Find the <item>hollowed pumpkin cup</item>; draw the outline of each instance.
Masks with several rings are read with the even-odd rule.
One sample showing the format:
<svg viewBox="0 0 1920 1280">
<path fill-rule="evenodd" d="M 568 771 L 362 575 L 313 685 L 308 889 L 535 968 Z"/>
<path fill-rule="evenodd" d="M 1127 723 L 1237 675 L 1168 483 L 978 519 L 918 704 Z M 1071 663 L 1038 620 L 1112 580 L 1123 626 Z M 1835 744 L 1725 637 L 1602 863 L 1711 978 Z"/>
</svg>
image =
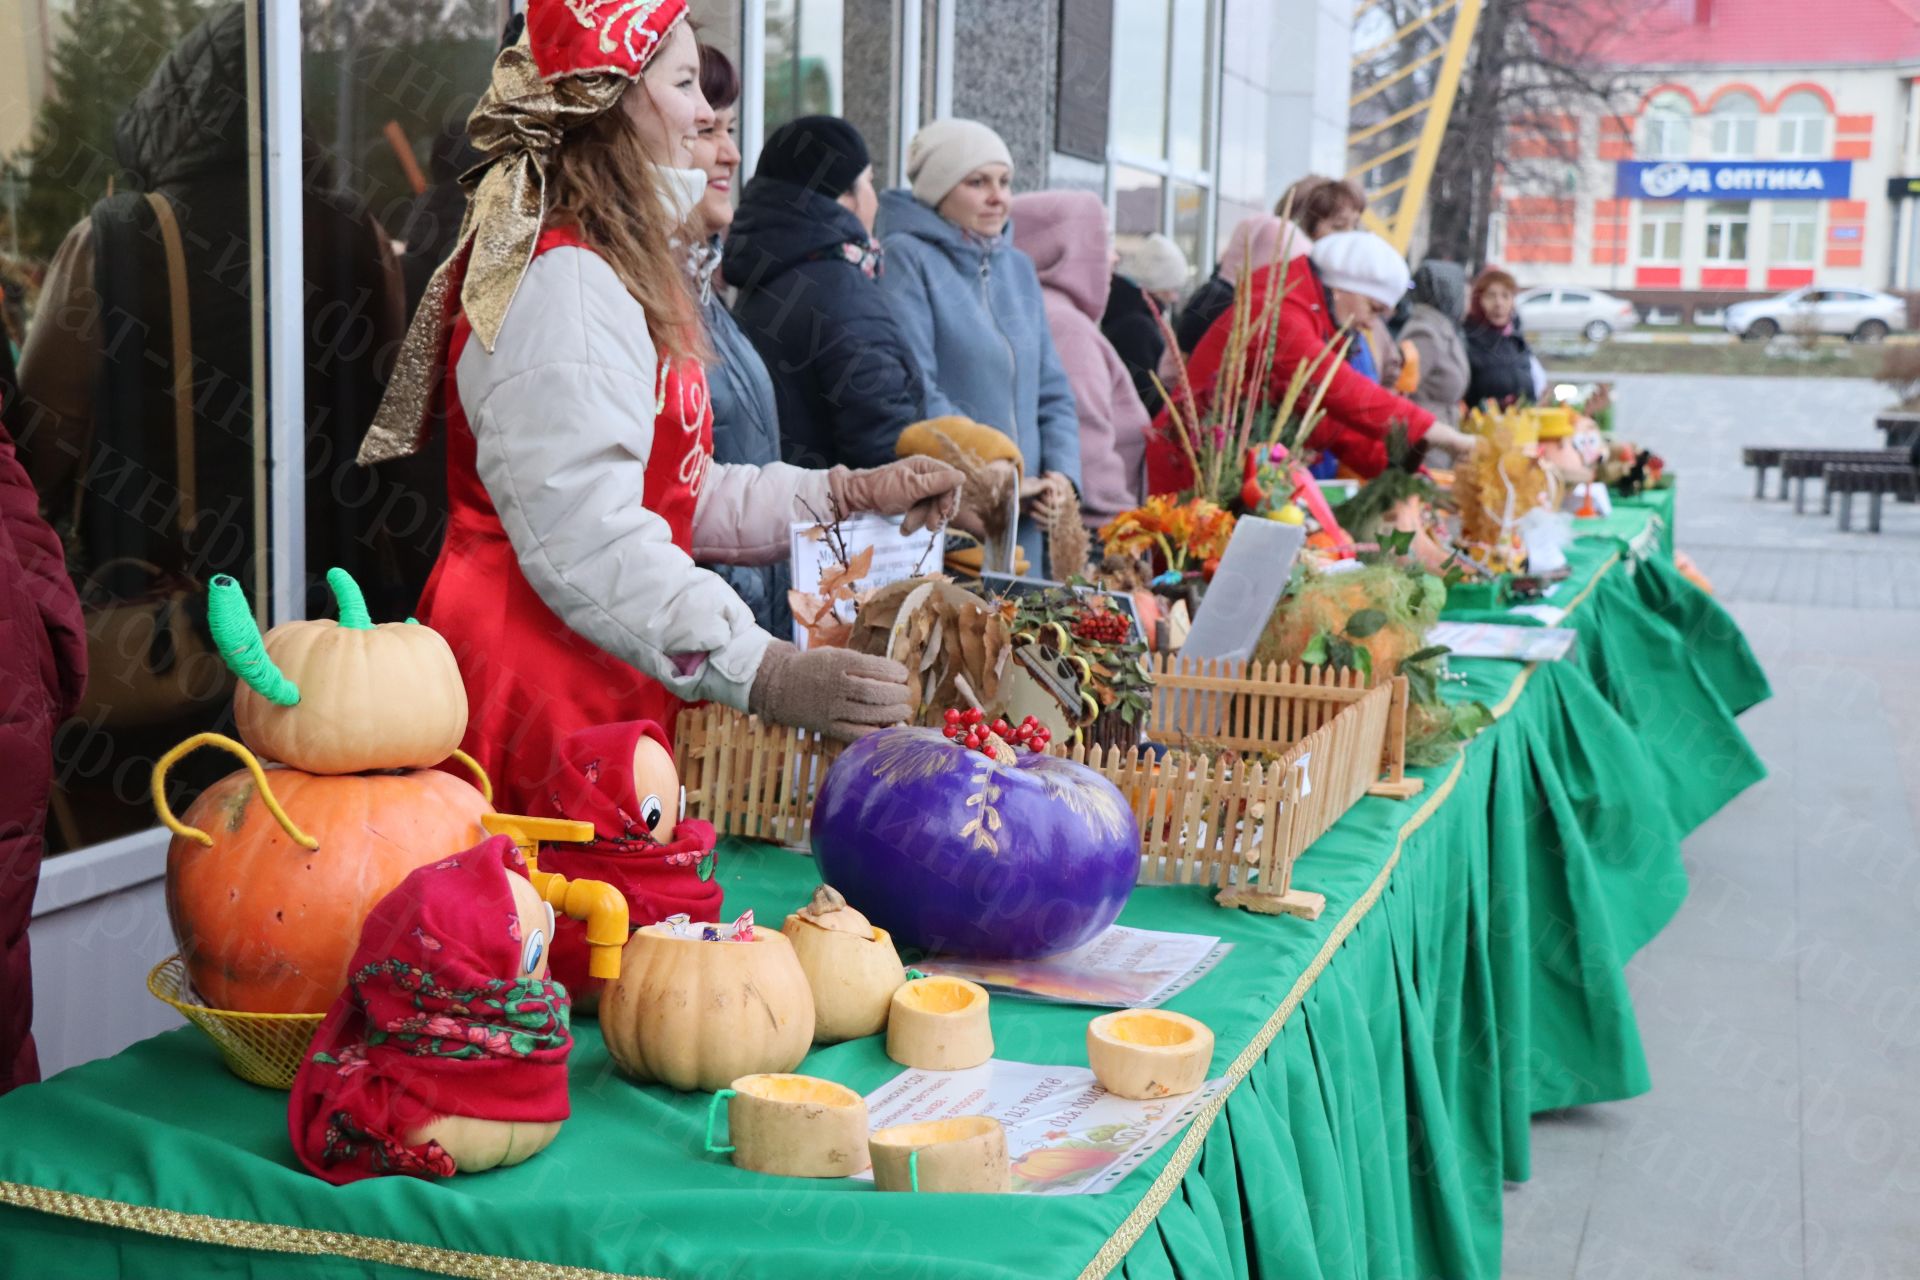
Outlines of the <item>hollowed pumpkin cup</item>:
<svg viewBox="0 0 1920 1280">
<path fill-rule="evenodd" d="M 873 1132 L 868 1144 L 877 1190 L 953 1193 L 1006 1193 L 1010 1191 L 1010 1169 L 1004 1129 L 999 1121 L 987 1116 L 971 1116 L 898 1125 Z"/>
</svg>

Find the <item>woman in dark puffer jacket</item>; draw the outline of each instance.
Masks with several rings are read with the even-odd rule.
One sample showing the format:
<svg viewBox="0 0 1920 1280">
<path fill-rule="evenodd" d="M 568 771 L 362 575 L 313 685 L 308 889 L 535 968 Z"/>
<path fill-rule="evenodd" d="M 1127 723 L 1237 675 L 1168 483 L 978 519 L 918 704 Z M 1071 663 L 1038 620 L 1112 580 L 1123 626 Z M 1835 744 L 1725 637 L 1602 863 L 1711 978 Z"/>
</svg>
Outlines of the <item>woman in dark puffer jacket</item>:
<svg viewBox="0 0 1920 1280">
<path fill-rule="evenodd" d="M 807 467 L 879 467 L 895 460 L 894 444 L 903 428 L 927 416 L 923 376 L 877 282 L 880 255 L 871 235 L 878 202 L 866 145 L 854 126 L 834 116 L 803 117 L 780 128 L 768 139 L 727 237 L 721 270 L 725 281 L 739 290 L 732 314 L 764 361 L 776 392 L 784 461 Z"/>
</svg>

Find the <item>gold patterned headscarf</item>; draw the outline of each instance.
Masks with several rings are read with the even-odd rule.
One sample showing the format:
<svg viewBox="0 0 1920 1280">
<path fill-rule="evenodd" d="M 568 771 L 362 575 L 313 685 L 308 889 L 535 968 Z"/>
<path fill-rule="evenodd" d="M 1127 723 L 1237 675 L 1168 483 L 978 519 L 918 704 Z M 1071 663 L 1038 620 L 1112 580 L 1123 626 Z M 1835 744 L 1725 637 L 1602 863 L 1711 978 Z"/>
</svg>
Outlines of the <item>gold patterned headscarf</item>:
<svg viewBox="0 0 1920 1280">
<path fill-rule="evenodd" d="M 444 363 L 453 317 L 464 311 L 482 348 L 491 352 L 535 249 L 545 215 L 548 173 L 564 135 L 615 107 L 633 79 L 614 66 L 544 79 L 523 33 L 519 42 L 501 52 L 494 65 L 491 82 L 468 121 L 471 141 L 488 158 L 461 178 L 472 193 L 454 251 L 434 273 L 412 320 L 381 403 L 357 455 L 361 466 L 411 455 L 424 444 Z"/>
</svg>

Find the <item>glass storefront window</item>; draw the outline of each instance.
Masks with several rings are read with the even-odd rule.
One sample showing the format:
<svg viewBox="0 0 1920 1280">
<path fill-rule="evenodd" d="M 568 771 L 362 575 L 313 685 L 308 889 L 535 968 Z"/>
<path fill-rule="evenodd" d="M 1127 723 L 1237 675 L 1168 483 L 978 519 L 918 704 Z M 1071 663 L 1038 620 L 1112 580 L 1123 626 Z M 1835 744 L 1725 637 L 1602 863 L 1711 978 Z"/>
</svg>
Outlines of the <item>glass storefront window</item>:
<svg viewBox="0 0 1920 1280">
<path fill-rule="evenodd" d="M 1115 193 L 1113 209 L 1115 220 L 1115 245 L 1119 252 L 1126 254 L 1137 248 L 1148 235 L 1161 230 L 1164 195 L 1164 180 L 1160 175 L 1126 166 L 1116 166 L 1115 171 Z"/>
<path fill-rule="evenodd" d="M 1207 191 L 1203 188 L 1192 184 L 1176 183 L 1173 189 L 1173 225 L 1170 234 L 1183 250 L 1189 263 L 1201 263 L 1204 249 L 1203 237 L 1207 206 Z"/>
<path fill-rule="evenodd" d="M 248 13 L 242 5 L 91 0 L 75 5 L 0 8 L 0 163 L 7 177 L 0 212 L 0 286 L 5 289 L 7 341 L 18 345 L 20 393 L 5 417 L 48 519 L 62 535 L 68 569 L 85 605 L 90 679 L 79 713 L 55 734 L 56 782 L 48 823 L 49 848 L 57 853 L 152 827 L 148 781 L 154 758 L 187 735 L 230 726 L 231 679 L 211 643 L 205 621 L 207 583 L 230 573 L 259 600 L 266 519 L 254 351 L 261 322 L 253 234 L 261 204 L 249 163 L 258 114 L 248 92 Z M 205 752 L 178 770 L 177 802 L 234 765 Z"/>
<path fill-rule="evenodd" d="M 1802 91 L 1787 96 L 1778 106 L 1781 157 L 1819 158 L 1825 154 L 1827 113 L 1824 101 L 1813 93 Z"/>
<path fill-rule="evenodd" d="M 1681 256 L 1683 217 L 1681 206 L 1653 205 L 1642 209 L 1639 221 L 1639 260 L 1643 263 L 1679 263 Z"/>
<path fill-rule="evenodd" d="M 1662 93 L 1648 104 L 1643 125 L 1642 157 L 1652 159 L 1685 159 L 1691 151 L 1692 114 L 1690 103 L 1681 95 L 1676 93 Z"/>
<path fill-rule="evenodd" d="M 1207 115 L 1208 39 L 1208 0 L 1173 0 L 1170 68 L 1168 157 L 1175 166 L 1189 170 L 1202 168 L 1206 164 L 1208 123 Z"/>
<path fill-rule="evenodd" d="M 1773 203 L 1769 227 L 1769 265 L 1808 265 L 1814 263 L 1818 212 L 1817 205 L 1810 201 L 1777 201 Z"/>
<path fill-rule="evenodd" d="M 412 614 L 437 552 L 445 518 L 444 441 L 437 433 L 419 456 L 369 469 L 357 466 L 354 455 L 377 406 L 402 334 L 431 276 L 453 247 L 467 203 L 458 177 L 482 158 L 467 140 L 466 119 L 486 85 L 503 34 L 498 0 L 382 0 L 378 7 L 335 4 L 309 11 L 302 33 L 301 91 L 307 151 L 302 207 L 304 222 L 307 614 L 324 618 L 333 610 L 323 577 L 330 567 L 345 567 L 361 585 L 376 621 L 398 620 Z"/>
<path fill-rule="evenodd" d="M 1756 154 L 1757 144 L 1759 103 L 1749 95 L 1735 92 L 1723 98 L 1713 107 L 1712 134 L 1712 154 L 1720 158 L 1746 158 Z"/>
<path fill-rule="evenodd" d="M 1113 147 L 1123 153 L 1143 157 L 1158 157 L 1166 148 L 1168 88 L 1168 0 L 1116 0 L 1114 12 L 1114 79 Z"/>
<path fill-rule="evenodd" d="M 766 0 L 764 118 L 766 133 L 788 120 L 811 114 L 841 114 L 843 99 L 843 47 L 844 17 L 842 0 Z"/>
<path fill-rule="evenodd" d="M 1716 201 L 1709 204 L 1707 214 L 1705 252 L 1706 262 L 1743 265 L 1748 259 L 1747 246 L 1750 203 L 1741 201 Z"/>
</svg>

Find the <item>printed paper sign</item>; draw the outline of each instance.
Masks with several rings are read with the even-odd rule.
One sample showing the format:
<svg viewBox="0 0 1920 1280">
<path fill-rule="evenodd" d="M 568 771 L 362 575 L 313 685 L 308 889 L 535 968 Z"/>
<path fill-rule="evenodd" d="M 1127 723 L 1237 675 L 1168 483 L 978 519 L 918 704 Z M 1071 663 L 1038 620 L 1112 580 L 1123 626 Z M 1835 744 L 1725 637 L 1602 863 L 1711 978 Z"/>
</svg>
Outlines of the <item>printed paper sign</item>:
<svg viewBox="0 0 1920 1280">
<path fill-rule="evenodd" d="M 872 1128 L 983 1114 L 1000 1120 L 1006 1130 L 1013 1193 L 1047 1195 L 1093 1194 L 1110 1190 L 1178 1133 L 1225 1084 L 1224 1078 L 1210 1081 L 1193 1093 L 1154 1101 L 1125 1100 L 1108 1094 L 1089 1069 L 992 1060 L 980 1066 L 956 1073 L 908 1069 L 865 1098 Z M 871 1170 L 853 1176 L 871 1180 Z"/>
<path fill-rule="evenodd" d="M 900 519 L 867 514 L 842 519 L 832 533 L 816 522 L 796 522 L 791 525 L 791 588 L 799 594 L 827 596 L 822 587 L 824 577 L 847 589 L 834 592 L 830 605 L 831 613 L 849 628 L 855 620 L 860 596 L 892 583 L 941 570 L 945 552 L 945 530 L 924 531 L 909 535 L 900 532 Z M 809 640 L 797 607 L 793 642 L 804 650 Z M 841 553 L 860 571 L 850 578 L 845 575 Z"/>
<path fill-rule="evenodd" d="M 1572 629 L 1475 623 L 1441 622 L 1430 629 L 1426 638 L 1430 644 L 1446 645 L 1455 657 L 1505 659 L 1526 662 L 1550 662 L 1562 660 L 1571 652 L 1577 633 Z"/>
<path fill-rule="evenodd" d="M 1191 985 L 1217 965 L 1233 946 L 1216 937 L 1139 929 L 1116 925 L 1077 949 L 1041 959 L 997 962 L 950 960 L 932 957 L 917 966 L 928 973 L 964 978 L 995 991 L 1046 1001 L 1118 1008 L 1156 1007 Z"/>
</svg>

